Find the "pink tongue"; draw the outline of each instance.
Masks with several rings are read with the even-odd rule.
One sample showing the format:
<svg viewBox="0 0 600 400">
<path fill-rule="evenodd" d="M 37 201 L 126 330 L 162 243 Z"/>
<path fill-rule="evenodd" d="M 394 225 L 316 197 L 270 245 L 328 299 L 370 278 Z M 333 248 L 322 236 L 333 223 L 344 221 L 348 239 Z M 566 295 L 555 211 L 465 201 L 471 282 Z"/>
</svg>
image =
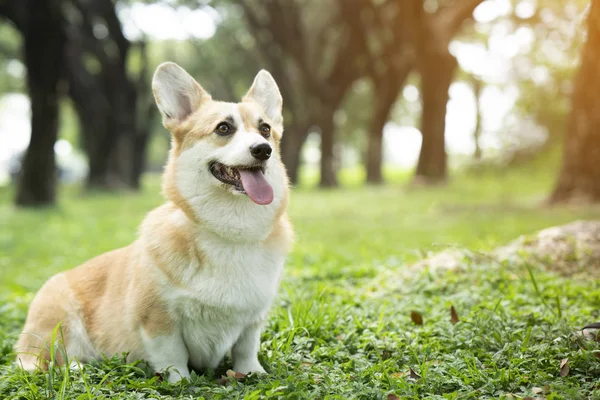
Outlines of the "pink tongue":
<svg viewBox="0 0 600 400">
<path fill-rule="evenodd" d="M 262 171 L 258 170 L 244 170 L 240 169 L 239 171 L 243 188 L 250 198 L 251 200 L 260 205 L 269 205 L 273 200 L 273 190 L 269 183 L 266 180 Z"/>
</svg>

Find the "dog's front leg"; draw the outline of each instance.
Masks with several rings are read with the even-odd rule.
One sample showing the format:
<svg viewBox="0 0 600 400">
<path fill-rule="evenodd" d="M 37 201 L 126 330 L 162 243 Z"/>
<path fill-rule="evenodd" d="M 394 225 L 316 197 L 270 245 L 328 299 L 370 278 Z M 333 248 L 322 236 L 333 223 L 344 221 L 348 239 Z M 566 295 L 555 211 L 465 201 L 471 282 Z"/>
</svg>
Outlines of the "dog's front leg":
<svg viewBox="0 0 600 400">
<path fill-rule="evenodd" d="M 245 328 L 232 349 L 232 356 L 234 363 L 234 371 L 246 374 L 251 372 L 258 373 L 265 373 L 264 369 L 258 361 L 258 352 L 260 348 L 260 339 L 262 323 L 256 323 Z"/>
<path fill-rule="evenodd" d="M 176 329 L 170 333 L 153 336 L 143 330 L 143 341 L 148 360 L 155 371 L 159 372 L 163 372 L 168 369 L 169 372 L 168 381 L 174 384 L 184 378 L 190 378 L 190 373 L 188 367 L 189 354 L 180 329 Z"/>
</svg>

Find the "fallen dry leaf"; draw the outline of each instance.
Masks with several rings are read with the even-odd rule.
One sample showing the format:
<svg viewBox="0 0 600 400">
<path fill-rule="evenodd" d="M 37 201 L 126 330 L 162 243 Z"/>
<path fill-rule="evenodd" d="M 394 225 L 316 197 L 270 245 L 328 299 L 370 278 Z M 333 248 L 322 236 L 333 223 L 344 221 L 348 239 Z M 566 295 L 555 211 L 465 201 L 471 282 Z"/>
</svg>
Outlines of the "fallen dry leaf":
<svg viewBox="0 0 600 400">
<path fill-rule="evenodd" d="M 568 359 L 566 358 L 564 359 L 562 359 L 560 365 L 560 376 L 562 377 L 566 377 L 569 373 Z"/>
<path fill-rule="evenodd" d="M 411 319 L 414 324 L 419 325 L 423 325 L 423 319 L 422 315 L 419 312 L 413 311 L 411 313 Z"/>
<path fill-rule="evenodd" d="M 242 379 L 242 378 L 246 377 L 246 374 L 245 374 L 231 370 L 227 370 L 226 372 L 226 376 L 222 376 L 221 378 L 217 380 L 217 383 L 221 385 L 225 385 L 230 382 L 231 378 L 238 380 Z"/>
<path fill-rule="evenodd" d="M 386 399 L 389 400 L 400 400 L 400 398 L 394 394 L 388 394 Z"/>
<path fill-rule="evenodd" d="M 450 318 L 451 323 L 455 324 L 459 322 L 460 320 L 458 315 L 453 305 L 452 305 L 450 309 L 451 319 Z"/>
<path fill-rule="evenodd" d="M 226 372 L 226 376 L 230 378 L 241 379 L 245 377 L 246 375 L 246 374 L 239 372 L 238 372 L 231 370 L 227 370 Z"/>
<path fill-rule="evenodd" d="M 539 394 L 543 392 L 543 389 L 539 387 L 534 387 L 531 389 L 534 394 Z"/>
<path fill-rule="evenodd" d="M 410 373 L 409 377 L 412 379 L 417 380 L 421 378 L 421 376 L 415 372 L 411 367 L 410 369 Z"/>
</svg>

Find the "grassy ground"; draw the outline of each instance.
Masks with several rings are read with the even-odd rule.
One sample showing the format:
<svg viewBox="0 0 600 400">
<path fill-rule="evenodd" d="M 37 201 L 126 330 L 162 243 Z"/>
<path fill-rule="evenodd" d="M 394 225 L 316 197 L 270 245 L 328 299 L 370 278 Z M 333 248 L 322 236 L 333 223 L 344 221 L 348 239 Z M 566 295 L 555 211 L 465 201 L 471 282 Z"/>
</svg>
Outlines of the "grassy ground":
<svg viewBox="0 0 600 400">
<path fill-rule="evenodd" d="M 345 174 L 343 189 L 323 192 L 301 187 L 293 192 L 291 215 L 299 238 L 289 261 L 282 289 L 263 337 L 261 360 L 270 374 L 265 377 L 248 377 L 240 381 L 219 379 L 232 364 L 226 361 L 221 369 L 193 376 L 191 384 L 169 385 L 136 365 L 124 365 L 119 357 L 83 367 L 83 372 L 25 375 L 12 367 L 12 346 L 24 320 L 28 303 L 36 289 L 52 274 L 74 266 L 99 253 L 131 242 L 144 213 L 160 203 L 157 177 L 149 177 L 141 194 L 81 196 L 76 189 L 63 189 L 59 208 L 39 211 L 16 210 L 9 203 L 11 192 L 0 191 L 0 399 L 72 398 L 77 399 L 205 398 L 226 399 L 290 398 L 295 399 L 376 399 L 469 398 L 514 398 L 535 397 L 554 399 L 599 398 L 600 345 L 574 334 L 578 328 L 600 317 L 600 292 L 595 282 L 567 280 L 531 267 L 465 260 L 463 272 L 417 272 L 405 275 L 405 266 L 428 252 L 452 246 L 481 251 L 542 228 L 580 218 L 599 218 L 600 210 L 589 209 L 545 208 L 541 203 L 551 187 L 554 172 L 540 165 L 528 169 L 460 175 L 445 188 L 408 188 L 403 174 L 389 174 L 393 184 L 382 187 L 359 188 L 354 173 Z M 461 322 L 453 324 L 449 309 L 455 307 Z M 562 359 L 568 359 L 567 367 L 559 368 Z"/>
</svg>

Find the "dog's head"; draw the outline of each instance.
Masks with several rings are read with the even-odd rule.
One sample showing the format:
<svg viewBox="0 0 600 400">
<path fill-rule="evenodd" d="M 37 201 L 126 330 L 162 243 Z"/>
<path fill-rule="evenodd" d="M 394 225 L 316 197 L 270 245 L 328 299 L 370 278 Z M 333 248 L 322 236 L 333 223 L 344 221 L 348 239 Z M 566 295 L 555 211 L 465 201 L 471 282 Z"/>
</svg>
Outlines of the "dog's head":
<svg viewBox="0 0 600 400">
<path fill-rule="evenodd" d="M 157 68 L 152 82 L 153 92 L 165 126 L 172 133 L 172 148 L 165 176 L 164 189 L 168 198 L 182 207 L 188 214 L 193 213 L 196 218 L 202 219 L 207 211 L 228 208 L 227 215 L 248 214 L 244 211 L 262 214 L 269 210 L 278 210 L 285 201 L 287 194 L 287 177 L 280 159 L 279 146 L 283 131 L 282 97 L 272 76 L 265 69 L 259 72 L 249 90 L 239 104 L 216 101 L 184 70 L 174 63 L 164 63 Z"/>
</svg>

